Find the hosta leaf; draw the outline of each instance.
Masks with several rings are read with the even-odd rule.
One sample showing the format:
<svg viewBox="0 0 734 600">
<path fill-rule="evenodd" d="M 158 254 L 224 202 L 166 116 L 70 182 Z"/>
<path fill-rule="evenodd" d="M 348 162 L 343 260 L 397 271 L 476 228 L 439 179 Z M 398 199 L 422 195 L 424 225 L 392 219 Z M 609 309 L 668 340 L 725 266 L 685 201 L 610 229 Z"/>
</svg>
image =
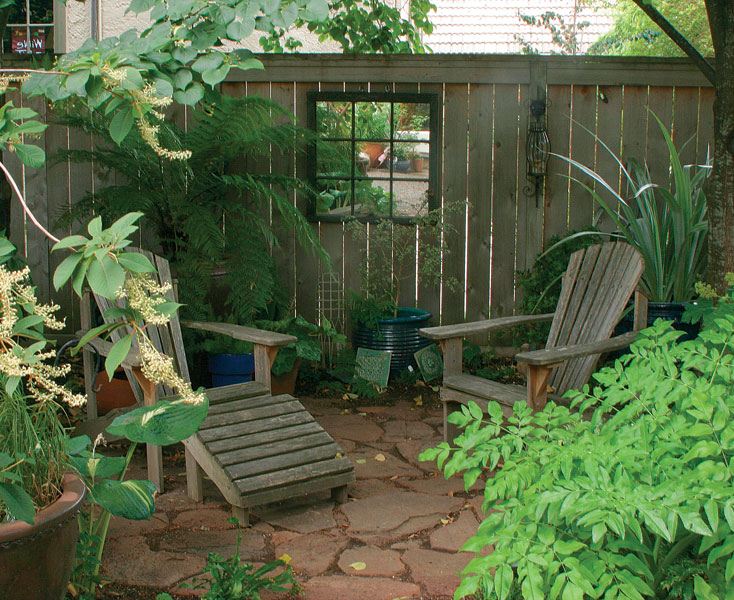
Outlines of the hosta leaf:
<svg viewBox="0 0 734 600">
<path fill-rule="evenodd" d="M 151 518 L 155 509 L 154 494 L 157 490 L 152 482 L 145 480 L 134 480 L 118 481 L 105 479 L 97 482 L 92 486 L 91 491 L 94 501 L 114 515 L 135 520 L 145 520 Z"/>
<path fill-rule="evenodd" d="M 179 442 L 195 433 L 205 418 L 208 408 L 208 400 L 196 405 L 185 402 L 181 399 L 161 400 L 154 406 L 137 408 L 123 415 L 118 416 L 107 429 L 110 434 L 125 437 L 132 441 L 157 445 L 166 445 Z"/>
</svg>

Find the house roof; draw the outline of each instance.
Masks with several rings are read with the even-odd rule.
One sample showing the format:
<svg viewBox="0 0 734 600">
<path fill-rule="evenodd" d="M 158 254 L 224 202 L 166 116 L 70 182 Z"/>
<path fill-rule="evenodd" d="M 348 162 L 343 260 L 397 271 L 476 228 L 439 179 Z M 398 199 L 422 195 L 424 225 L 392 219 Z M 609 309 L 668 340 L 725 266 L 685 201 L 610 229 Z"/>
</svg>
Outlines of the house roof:
<svg viewBox="0 0 734 600">
<path fill-rule="evenodd" d="M 539 16 L 549 11 L 554 12 L 563 18 L 567 27 L 574 23 L 574 10 L 579 0 L 432 0 L 438 9 L 428 16 L 434 26 L 434 32 L 423 37 L 423 41 L 437 53 L 521 53 L 522 45 L 517 36 L 529 43 L 543 55 L 559 51 L 558 47 L 553 45 L 550 32 L 543 27 L 529 25 L 520 19 L 520 15 Z M 609 13 L 584 7 L 576 11 L 576 23 L 589 22 L 588 26 L 578 29 L 579 53 L 584 53 L 597 38 L 613 26 L 613 18 Z"/>
</svg>

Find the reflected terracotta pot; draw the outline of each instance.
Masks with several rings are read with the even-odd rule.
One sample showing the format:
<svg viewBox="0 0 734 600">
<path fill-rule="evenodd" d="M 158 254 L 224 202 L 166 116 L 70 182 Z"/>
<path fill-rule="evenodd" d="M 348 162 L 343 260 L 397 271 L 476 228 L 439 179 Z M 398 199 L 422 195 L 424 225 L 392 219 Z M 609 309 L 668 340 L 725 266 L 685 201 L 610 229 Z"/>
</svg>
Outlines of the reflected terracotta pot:
<svg viewBox="0 0 734 600">
<path fill-rule="evenodd" d="M 0 524 L 0 588 L 2 600 L 63 600 L 71 573 L 79 533 L 77 515 L 81 508 L 86 492 L 85 484 L 75 475 L 68 473 L 63 478 L 63 493 L 57 501 L 37 513 L 34 526 L 20 521 Z"/>
</svg>

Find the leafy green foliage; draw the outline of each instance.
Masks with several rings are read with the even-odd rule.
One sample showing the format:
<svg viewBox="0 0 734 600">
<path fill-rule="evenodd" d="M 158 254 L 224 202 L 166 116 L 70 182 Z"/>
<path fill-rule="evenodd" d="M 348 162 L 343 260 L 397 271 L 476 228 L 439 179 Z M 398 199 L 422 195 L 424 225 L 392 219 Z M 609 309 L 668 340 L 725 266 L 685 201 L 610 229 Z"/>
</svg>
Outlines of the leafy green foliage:
<svg viewBox="0 0 734 600">
<path fill-rule="evenodd" d="M 47 125 L 33 119 L 39 114 L 27 107 L 15 108 L 13 103 L 9 101 L 0 108 L 0 144 L 9 150 L 15 152 L 20 161 L 30 167 L 39 167 L 43 165 L 46 159 L 45 152 L 40 146 L 24 143 L 24 135 L 30 138 L 39 136 L 46 129 Z"/>
<path fill-rule="evenodd" d="M 201 596 L 206 600 L 260 600 L 261 591 L 299 593 L 301 588 L 293 575 L 292 568 L 289 564 L 290 557 L 285 555 L 256 569 L 253 565 L 242 561 L 240 557 L 241 530 L 238 535 L 235 553 L 228 560 L 216 553 L 209 553 L 204 571 L 207 577 L 194 578 L 194 585 L 183 584 L 183 587 L 207 591 Z M 238 522 L 235 518 L 229 522 Z"/>
<path fill-rule="evenodd" d="M 436 7 L 428 0 L 414 0 L 409 3 L 409 17 L 405 19 L 397 6 L 377 0 L 330 0 L 326 18 L 314 19 L 307 23 L 303 18 L 294 20 L 296 27 L 307 26 L 308 30 L 318 34 L 320 42 L 332 39 L 339 43 L 346 53 L 371 53 L 382 52 L 391 54 L 417 52 L 421 53 L 425 51 L 421 39 L 422 33 L 430 34 L 433 28 L 426 15 Z M 276 28 L 267 36 L 263 36 L 260 41 L 265 50 L 283 51 L 283 49 L 294 50 L 302 45 L 300 41 L 287 37 L 285 28 Z"/>
<path fill-rule="evenodd" d="M 308 361 L 321 361 L 322 353 L 320 341 L 325 338 L 331 339 L 338 344 L 344 344 L 347 338 L 335 329 L 328 319 L 323 316 L 321 325 L 308 322 L 304 317 L 298 315 L 294 317 L 290 317 L 277 321 L 257 321 L 256 325 L 260 328 L 276 332 L 295 336 L 297 341 L 281 347 L 272 366 L 273 374 L 280 375 L 290 371 L 294 368 L 296 362 L 299 358 Z"/>
<path fill-rule="evenodd" d="M 427 0 L 412 1 L 408 18 L 404 18 L 398 9 L 374 0 L 288 0 L 254 3 L 247 0 L 219 0 L 213 4 L 204 0 L 165 2 L 161 0 L 131 0 L 127 12 L 146 13 L 151 26 L 139 32 L 132 28 L 117 37 L 109 37 L 99 41 L 89 39 L 77 50 L 61 56 L 53 71 L 35 72 L 23 86 L 23 92 L 30 96 L 44 96 L 53 103 L 75 97 L 90 108 L 99 110 L 110 117 L 105 127 L 110 137 L 120 144 L 137 126 L 149 132 L 149 139 L 157 136 L 150 124 L 151 118 L 158 119 L 159 108 L 172 100 L 192 107 L 199 102 L 234 69 L 263 69 L 262 64 L 249 49 L 224 51 L 223 47 L 238 43 L 256 30 L 264 32 L 260 42 L 267 49 L 282 50 L 281 40 L 290 28 L 306 26 L 324 39 L 335 39 L 346 49 L 396 52 L 423 51 L 419 32 L 432 30 L 426 14 L 435 7 Z M 37 148 L 16 145 L 16 151 L 37 154 L 25 157 L 32 163 L 43 162 Z M 285 42 L 287 48 L 297 47 L 295 40 Z"/>
<path fill-rule="evenodd" d="M 501 362 L 491 348 L 486 350 L 475 344 L 471 344 L 464 340 L 462 352 L 463 368 L 464 371 L 489 380 L 514 383 L 519 378 L 519 374 L 516 368 L 509 359 L 504 359 L 508 362 Z"/>
<path fill-rule="evenodd" d="M 279 243 L 270 225 L 270 206 L 286 225 L 292 226 L 300 243 L 323 258 L 325 253 L 309 224 L 291 200 L 294 190 L 303 189 L 303 183 L 292 176 L 251 172 L 241 169 L 242 162 L 262 160 L 273 152 L 300 150 L 311 138 L 307 131 L 292 124 L 292 117 L 276 104 L 258 97 L 236 98 L 220 96 L 215 103 L 193 113 L 192 122 L 187 132 L 168 122 L 161 130 L 161 138 L 169 148 L 190 148 L 193 156 L 185 163 L 161 159 L 134 130 L 119 147 L 109 139 L 91 152 L 73 150 L 62 154 L 57 158 L 81 162 L 93 161 L 108 173 L 122 175 L 125 183 L 102 187 L 75 204 L 64 220 L 84 219 L 92 208 L 106 218 L 114 218 L 131 210 L 140 211 L 162 245 L 163 253 L 170 261 L 179 281 L 179 297 L 184 305 L 183 316 L 196 320 L 225 320 L 246 325 L 266 316 L 271 305 L 282 303 L 272 250 Z M 98 114 L 89 119 L 70 112 L 62 121 L 102 138 L 106 136 L 106 120 Z"/>
<path fill-rule="evenodd" d="M 590 21 L 577 21 L 575 13 L 569 25 L 562 14 L 550 10 L 538 15 L 518 14 L 519 19 L 526 24 L 545 30 L 550 34 L 553 45 L 557 47 L 559 51 L 551 51 L 551 54 L 574 55 L 578 54 L 578 35 L 590 25 Z M 521 44 L 521 53 L 526 54 L 539 54 L 538 50 L 534 48 L 533 44 L 518 34 L 514 34 L 515 40 Z M 589 0 L 583 0 L 575 6 L 586 4 Z"/>
<path fill-rule="evenodd" d="M 489 403 L 487 419 L 473 402 L 449 418 L 464 430 L 451 447 L 445 443 L 423 453 L 422 459 L 437 460 L 446 477 L 463 471 L 466 487 L 472 485 L 484 469 L 500 468 L 485 486 L 483 509 L 494 509 L 463 548 L 478 553 L 463 572 L 464 578 L 454 597 L 460 598 L 484 588 L 487 598 L 505 598 L 517 587 L 525 598 L 668 598 L 667 589 L 694 590 L 695 598 L 728 599 L 734 597 L 734 508 L 731 461 L 734 450 L 734 395 L 734 291 L 726 302 L 718 302 L 696 340 L 675 343 L 681 334 L 661 319 L 640 334 L 629 354 L 595 374 L 596 385 L 569 394 L 578 413 L 552 403 L 535 415 L 524 402 L 515 404 L 513 415 L 505 421 L 499 404 Z M 691 555 L 700 566 L 688 568 L 680 561 Z M 581 412 L 594 410 L 591 419 L 583 419 Z M 492 546 L 493 553 L 482 556 L 482 550 Z M 673 565 L 678 575 L 670 576 Z"/>
<path fill-rule="evenodd" d="M 377 398 L 384 391 L 378 383 L 366 380 L 356 375 L 352 380 L 349 387 L 350 393 L 360 398 L 373 399 Z"/>
<path fill-rule="evenodd" d="M 442 283 L 445 288 L 454 289 L 458 282 L 453 278 L 443 276 L 441 268 L 442 261 L 451 250 L 440 242 L 445 235 L 456 232 L 450 221 L 451 216 L 465 211 L 465 203 L 446 203 L 442 209 L 428 210 L 425 203 L 418 211 L 418 215 L 408 224 L 400 224 L 387 219 L 380 220 L 367 226 L 357 221 L 350 222 L 347 227 L 362 250 L 360 258 L 360 272 L 362 276 L 361 300 L 353 289 L 350 301 L 353 320 L 367 326 L 382 317 L 376 315 L 385 314 L 389 306 L 395 318 L 400 302 L 401 284 L 406 278 L 413 277 L 419 231 L 421 236 L 420 259 L 420 277 L 423 284 Z"/>
<path fill-rule="evenodd" d="M 556 235 L 550 238 L 547 243 L 549 250 L 539 255 L 530 270 L 516 272 L 516 284 L 520 292 L 520 300 L 518 304 L 518 313 L 525 315 L 550 313 L 555 311 L 561 289 L 561 279 L 568 266 L 570 256 L 573 252 L 600 241 L 596 236 L 591 235 L 587 236 L 573 237 L 578 231 L 571 231 L 566 235 L 571 239 L 566 243 L 558 245 L 562 238 Z M 513 343 L 519 347 L 523 343 L 544 347 L 551 323 L 540 323 L 513 328 Z"/>
<path fill-rule="evenodd" d="M 655 24 L 639 8 L 632 0 L 619 0 L 610 4 L 615 20 L 613 29 L 600 37 L 589 49 L 588 54 L 639 56 L 684 56 L 682 50 Z M 682 2 L 675 0 L 655 0 L 655 8 L 683 34 L 703 56 L 710 56 L 714 54 L 704 0 L 689 0 Z"/>
<path fill-rule="evenodd" d="M 584 188 L 614 224 L 616 231 L 612 236 L 620 238 L 639 250 L 645 260 L 645 268 L 640 281 L 641 290 L 654 302 L 687 302 L 695 295 L 695 283 L 702 279 L 707 260 L 706 245 L 708 231 L 707 208 L 704 187 L 710 168 L 706 166 L 682 165 L 678 152 L 669 133 L 657 116 L 651 113 L 657 122 L 664 137 L 669 157 L 673 183 L 673 188 L 653 183 L 648 169 L 632 159 L 627 167 L 597 136 L 590 132 L 618 164 L 629 188 L 630 198 L 625 198 L 616 191 L 616 184 L 610 183 L 592 169 L 573 159 L 560 156 L 594 182 L 596 189 L 579 179 L 571 178 Z M 604 189 L 619 203 L 619 208 L 606 202 L 600 193 Z M 566 238 L 568 240 L 592 233 L 580 232 Z"/>
</svg>

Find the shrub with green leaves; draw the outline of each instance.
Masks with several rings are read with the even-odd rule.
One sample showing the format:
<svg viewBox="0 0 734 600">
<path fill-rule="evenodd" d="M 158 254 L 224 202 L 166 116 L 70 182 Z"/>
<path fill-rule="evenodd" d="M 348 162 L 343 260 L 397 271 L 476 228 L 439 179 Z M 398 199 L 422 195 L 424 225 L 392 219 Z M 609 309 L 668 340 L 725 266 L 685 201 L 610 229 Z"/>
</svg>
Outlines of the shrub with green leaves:
<svg viewBox="0 0 734 600">
<path fill-rule="evenodd" d="M 501 600 L 519 594 L 527 600 L 672 598 L 673 589 L 682 594 L 691 589 L 696 599 L 734 599 L 734 466 L 734 393 L 734 292 L 730 289 L 728 296 L 714 305 L 697 339 L 676 344 L 681 334 L 661 319 L 640 334 L 628 354 L 595 375 L 596 384 L 571 393 L 572 409 L 549 403 L 545 410 L 534 414 L 524 402 L 516 404 L 512 416 L 505 420 L 498 404 L 490 402 L 488 420 L 474 403 L 448 418 L 464 429 L 452 449 L 445 443 L 423 453 L 423 460 L 436 459 L 447 477 L 462 471 L 467 488 L 487 469 L 500 468 L 486 483 L 483 510 L 493 509 L 463 549 L 478 553 L 466 567 L 455 598 L 472 595 Z M 586 421 L 580 413 L 593 410 L 593 416 Z M 483 557 L 482 550 L 492 547 L 494 552 Z"/>
</svg>

